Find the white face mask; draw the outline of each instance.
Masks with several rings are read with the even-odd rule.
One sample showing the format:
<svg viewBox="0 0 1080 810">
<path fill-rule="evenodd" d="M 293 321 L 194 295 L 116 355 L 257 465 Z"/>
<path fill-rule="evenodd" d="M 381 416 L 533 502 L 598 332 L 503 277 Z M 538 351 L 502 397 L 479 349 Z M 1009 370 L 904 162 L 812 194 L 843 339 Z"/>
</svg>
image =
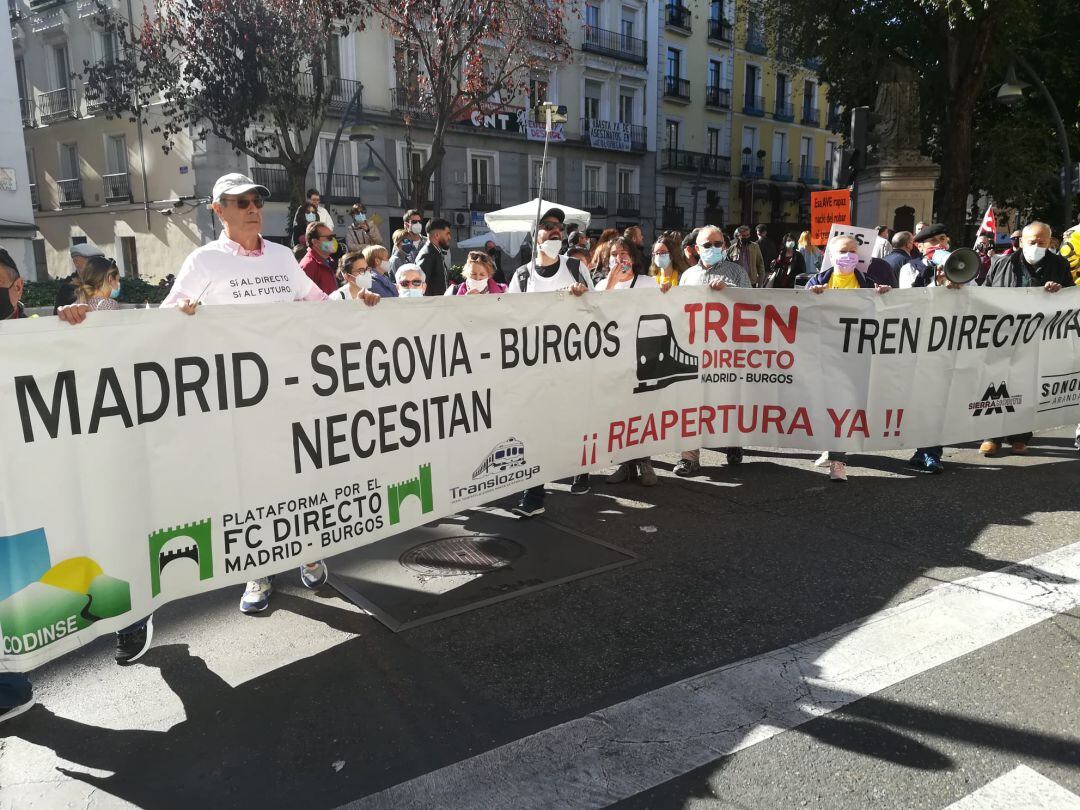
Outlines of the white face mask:
<svg viewBox="0 0 1080 810">
<path fill-rule="evenodd" d="M 1025 260 L 1030 264 L 1036 264 L 1041 261 L 1047 252 L 1047 248 L 1036 246 L 1023 246 L 1022 251 Z"/>
<path fill-rule="evenodd" d="M 364 270 L 358 272 L 351 277 L 351 283 L 358 288 L 362 290 L 370 290 L 372 285 L 372 276 L 370 270 Z"/>
<path fill-rule="evenodd" d="M 487 290 L 488 286 L 488 282 L 487 278 L 478 280 L 470 278 L 466 278 L 465 281 L 466 288 L 471 291 L 481 292 Z"/>
<path fill-rule="evenodd" d="M 785 243 L 785 247 L 790 250 L 791 250 L 795 249 L 796 245 L 796 243 L 792 241 L 789 241 Z"/>
<path fill-rule="evenodd" d="M 422 297 L 424 294 L 422 290 L 418 288 L 407 288 L 399 290 L 399 297 L 409 298 L 418 297 Z"/>
<path fill-rule="evenodd" d="M 654 254 L 653 261 L 656 267 L 662 270 L 666 270 L 670 266 L 671 262 L 670 254 Z"/>
<path fill-rule="evenodd" d="M 418 222 L 410 224 L 410 230 L 413 234 L 420 235 L 422 232 L 422 224 Z"/>
<path fill-rule="evenodd" d="M 548 239 L 540 244 L 540 251 L 550 258 L 557 258 L 560 253 L 562 245 L 561 240 L 557 239 Z"/>
</svg>

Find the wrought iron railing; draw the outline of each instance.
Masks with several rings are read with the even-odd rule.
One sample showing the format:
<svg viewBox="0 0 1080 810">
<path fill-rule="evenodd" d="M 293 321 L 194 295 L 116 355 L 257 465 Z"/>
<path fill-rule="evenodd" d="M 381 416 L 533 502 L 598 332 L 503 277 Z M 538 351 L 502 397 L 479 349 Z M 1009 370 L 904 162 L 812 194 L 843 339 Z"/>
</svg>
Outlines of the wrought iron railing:
<svg viewBox="0 0 1080 810">
<path fill-rule="evenodd" d="M 664 89 L 664 95 L 669 98 L 674 98 L 684 100 L 690 100 L 690 84 L 689 80 L 674 76 L 665 76 Z"/>
<path fill-rule="evenodd" d="M 39 94 L 37 104 L 42 122 L 46 123 L 65 118 L 73 118 L 78 117 L 78 92 L 73 88 L 62 88 Z"/>
<path fill-rule="evenodd" d="M 726 109 L 730 109 L 731 105 L 731 92 L 730 88 L 726 88 L 715 85 L 708 85 L 706 88 L 705 102 L 706 106 Z"/>
<path fill-rule="evenodd" d="M 104 187 L 104 197 L 106 202 L 130 202 L 132 198 L 131 195 L 129 174 L 125 172 L 123 173 L 106 174 L 102 175 L 102 179 Z"/>
<path fill-rule="evenodd" d="M 646 42 L 641 39 L 623 34 L 619 32 L 593 27 L 586 27 L 582 50 L 613 57 L 641 64 L 646 64 L 647 60 Z"/>
<path fill-rule="evenodd" d="M 84 204 L 81 179 L 77 178 L 73 179 L 57 180 L 58 194 L 59 208 L 78 207 Z"/>
</svg>

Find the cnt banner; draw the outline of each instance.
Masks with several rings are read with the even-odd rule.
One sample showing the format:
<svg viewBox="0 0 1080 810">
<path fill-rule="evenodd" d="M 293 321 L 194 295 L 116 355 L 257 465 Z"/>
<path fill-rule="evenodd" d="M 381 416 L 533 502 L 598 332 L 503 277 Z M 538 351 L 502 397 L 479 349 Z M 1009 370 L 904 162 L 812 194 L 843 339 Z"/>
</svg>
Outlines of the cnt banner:
<svg viewBox="0 0 1080 810">
<path fill-rule="evenodd" d="M 26 671 L 105 633 L 123 628 L 171 600 L 252 579 L 340 553 L 532 486 L 650 454 L 708 446 L 750 445 L 821 450 L 887 450 L 982 439 L 1080 421 L 1080 291 L 989 290 L 807 291 L 688 288 L 620 292 L 384 301 L 372 309 L 346 302 L 204 307 L 192 318 L 175 311 L 94 313 L 79 327 L 48 319 L 0 324 L 0 634 L 0 670 Z"/>
</svg>

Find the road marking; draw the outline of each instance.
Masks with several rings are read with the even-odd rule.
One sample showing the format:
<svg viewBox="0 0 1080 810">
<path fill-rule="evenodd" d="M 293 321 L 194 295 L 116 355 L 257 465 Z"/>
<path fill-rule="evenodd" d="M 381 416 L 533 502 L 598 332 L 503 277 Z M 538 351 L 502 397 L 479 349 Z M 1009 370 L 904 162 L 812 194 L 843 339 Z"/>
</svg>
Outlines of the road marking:
<svg viewBox="0 0 1080 810">
<path fill-rule="evenodd" d="M 637 794 L 1020 631 L 1080 604 L 1080 542 L 1000 570 L 937 586 L 919 597 L 800 643 L 707 672 L 532 735 L 392 787 L 345 806 L 349 808 L 530 808 L 600 808 Z"/>
<path fill-rule="evenodd" d="M 948 806 L 945 810 L 1020 810 L 1027 807 L 1033 810 L 1080 810 L 1080 797 L 1028 767 L 1021 765 L 989 783 L 966 797 Z"/>
</svg>

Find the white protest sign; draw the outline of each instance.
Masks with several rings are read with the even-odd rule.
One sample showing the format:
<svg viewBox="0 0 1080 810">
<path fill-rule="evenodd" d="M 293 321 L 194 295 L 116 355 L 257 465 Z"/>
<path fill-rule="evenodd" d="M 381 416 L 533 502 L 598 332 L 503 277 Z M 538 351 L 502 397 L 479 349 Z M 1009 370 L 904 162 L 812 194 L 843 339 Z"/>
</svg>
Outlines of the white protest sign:
<svg viewBox="0 0 1080 810">
<path fill-rule="evenodd" d="M 832 268 L 834 263 L 831 247 L 833 239 L 838 236 L 848 236 L 855 240 L 858 246 L 859 263 L 857 269 L 864 274 L 867 272 L 872 255 L 875 243 L 878 238 L 875 228 L 864 228 L 846 224 L 834 223 L 830 227 L 829 240 L 823 255 L 821 269 L 822 271 Z"/>
</svg>

